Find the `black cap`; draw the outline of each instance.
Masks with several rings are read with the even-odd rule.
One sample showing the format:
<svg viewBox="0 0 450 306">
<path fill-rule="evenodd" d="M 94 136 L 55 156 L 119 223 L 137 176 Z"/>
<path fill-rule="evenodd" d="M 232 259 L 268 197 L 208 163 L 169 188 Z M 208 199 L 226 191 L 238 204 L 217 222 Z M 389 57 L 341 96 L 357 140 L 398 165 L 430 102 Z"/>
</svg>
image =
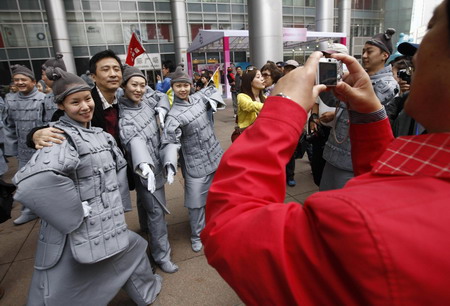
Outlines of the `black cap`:
<svg viewBox="0 0 450 306">
<path fill-rule="evenodd" d="M 414 56 L 420 45 L 421 44 L 412 43 L 408 42 L 404 42 L 398 45 L 398 52 L 402 54 L 403 55 L 410 56 Z"/>
</svg>

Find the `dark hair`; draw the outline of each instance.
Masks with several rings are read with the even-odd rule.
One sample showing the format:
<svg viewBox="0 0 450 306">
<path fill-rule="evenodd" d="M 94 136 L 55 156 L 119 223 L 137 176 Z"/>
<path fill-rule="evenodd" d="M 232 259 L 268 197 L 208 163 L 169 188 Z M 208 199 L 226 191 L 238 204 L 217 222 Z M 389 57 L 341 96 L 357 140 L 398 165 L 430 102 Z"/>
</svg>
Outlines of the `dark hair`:
<svg viewBox="0 0 450 306">
<path fill-rule="evenodd" d="M 412 60 L 410 56 L 400 56 L 391 62 L 392 67 L 394 68 L 394 67 L 399 70 L 401 69 L 405 69 L 412 66 Z"/>
<path fill-rule="evenodd" d="M 274 84 L 278 82 L 279 79 L 283 76 L 281 71 L 280 70 L 276 65 L 274 62 L 270 62 L 268 61 L 261 69 L 260 71 L 262 72 L 268 70 L 270 73 Z"/>
<path fill-rule="evenodd" d="M 253 70 L 246 71 L 242 76 L 241 86 L 240 93 L 242 93 L 246 94 L 251 97 L 252 101 L 256 101 L 256 98 L 253 93 L 251 84 L 256 75 L 259 70 L 257 69 L 251 69 Z M 265 101 L 265 98 L 263 94 L 263 90 L 260 90 L 259 97 L 260 101 L 263 102 Z"/>
<path fill-rule="evenodd" d="M 168 68 L 170 73 L 174 72 L 176 68 L 174 64 L 171 60 L 167 60 L 162 63 L 162 65 L 163 67 Z"/>
<path fill-rule="evenodd" d="M 120 67 L 122 72 L 123 72 L 123 67 L 120 59 L 112 50 L 108 49 L 107 50 L 101 51 L 92 56 L 90 60 L 89 61 L 89 70 L 91 74 L 96 74 L 96 66 L 97 62 L 105 58 L 111 58 L 115 59 L 118 63 Z"/>
</svg>

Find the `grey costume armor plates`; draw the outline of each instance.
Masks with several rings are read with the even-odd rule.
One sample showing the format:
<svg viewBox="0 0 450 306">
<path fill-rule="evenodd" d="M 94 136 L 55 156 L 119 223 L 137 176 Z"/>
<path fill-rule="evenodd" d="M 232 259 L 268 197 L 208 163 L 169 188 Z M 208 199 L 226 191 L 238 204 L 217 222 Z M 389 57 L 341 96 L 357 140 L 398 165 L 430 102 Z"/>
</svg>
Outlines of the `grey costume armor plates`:
<svg viewBox="0 0 450 306">
<path fill-rule="evenodd" d="M 7 172 L 8 168 L 6 161 L 4 157 L 4 145 L 5 141 L 4 126 L 4 122 L 3 118 L 4 114 L 5 104 L 4 99 L 0 97 L 0 148 L 0 177 L 5 173 Z"/>
<path fill-rule="evenodd" d="M 128 160 L 132 162 L 136 180 L 137 202 L 140 223 L 141 229 L 149 231 L 151 239 L 151 248 L 152 255 L 156 263 L 160 264 L 170 261 L 170 254 L 171 250 L 168 238 L 167 224 L 164 219 L 164 214 L 166 202 L 164 189 L 165 179 L 162 164 L 160 158 L 160 131 L 156 119 L 157 111 L 166 114 L 170 106 L 167 95 L 149 91 L 141 102 L 137 105 L 125 97 L 119 98 L 119 127 L 121 142 L 127 152 Z M 155 176 L 155 185 L 156 189 L 152 194 L 147 189 L 147 181 L 142 175 L 139 164 L 146 163 L 150 165 Z"/>
<path fill-rule="evenodd" d="M 146 242 L 135 234 L 128 231 L 123 212 L 131 209 L 131 203 L 126 176 L 126 162 L 112 137 L 99 128 L 83 128 L 70 118 L 65 116 L 53 126 L 64 131 L 67 141 L 39 150 L 15 176 L 14 181 L 18 186 L 15 198 L 42 218 L 35 264 L 36 269 L 30 291 L 29 303 L 36 303 L 43 299 L 50 304 L 57 305 L 67 301 L 65 296 L 73 296 L 74 300 L 68 300 L 72 303 L 95 305 L 93 301 L 104 305 L 123 286 L 127 287 L 130 278 L 138 272 L 141 283 L 128 286 L 136 288 L 127 290 L 139 305 L 153 301 L 160 289 L 160 280 L 151 275 L 151 270 L 147 270 L 147 276 L 142 269 L 149 269 L 149 263 L 143 259 L 145 255 Z M 96 280 L 97 276 L 109 284 L 96 283 L 96 287 L 91 289 L 91 297 L 87 288 L 77 295 L 71 291 L 79 289 L 76 284 L 92 282 L 89 278 Z M 81 201 L 86 201 L 92 210 L 88 216 L 84 217 Z M 42 292 L 34 287 L 50 290 L 51 294 Z M 42 276 L 39 270 L 45 270 L 47 277 Z M 63 275 L 59 280 L 52 279 L 51 274 L 55 277 Z M 67 262 L 78 267 L 65 266 Z M 101 276 L 93 274 L 101 272 Z"/>
<path fill-rule="evenodd" d="M 159 100 L 155 100 L 152 96 L 146 95 L 142 102 L 137 106 L 131 101 L 124 97 L 120 97 L 119 110 L 119 126 L 121 142 L 132 156 L 133 170 L 140 175 L 139 164 L 144 163 L 148 163 L 151 167 L 156 179 L 156 189 L 162 187 L 165 183 L 162 166 L 159 155 L 160 141 L 160 134 L 159 127 L 156 120 L 156 113 L 161 111 L 167 113 L 165 107 L 169 107 L 167 96 L 163 97 Z M 159 101 L 165 106 L 161 107 Z"/>
<path fill-rule="evenodd" d="M 164 131 L 162 138 L 162 153 L 164 166 L 171 164 L 176 172 L 177 166 L 177 151 L 181 148 L 184 169 L 191 177 L 198 178 L 204 177 L 215 172 L 219 164 L 223 151 L 215 135 L 213 126 L 208 113 L 210 107 L 214 111 L 225 106 L 222 98 L 214 87 L 208 87 L 188 97 L 190 102 L 180 100 L 176 96 L 173 105 L 166 118 Z"/>
<path fill-rule="evenodd" d="M 394 78 L 392 72 L 392 68 L 390 64 L 379 71 L 375 74 L 370 76 L 371 81 L 375 92 L 378 98 L 383 105 L 385 105 L 392 101 L 399 91 L 399 86 L 397 82 Z"/>
<path fill-rule="evenodd" d="M 175 96 L 172 108 L 166 118 L 162 141 L 162 155 L 164 167 L 168 165 L 177 171 L 177 152 L 181 147 L 181 166 L 185 181 L 185 197 L 184 206 L 189 209 L 191 232 L 191 241 L 193 250 L 198 252 L 201 248 L 200 234 L 205 225 L 205 217 L 204 208 L 208 191 L 215 172 L 219 164 L 223 151 L 215 135 L 212 119 L 212 112 L 225 107 L 222 97 L 214 87 L 208 87 L 188 97 L 190 101 L 184 101 Z"/>
<path fill-rule="evenodd" d="M 35 150 L 27 146 L 26 143 L 27 134 L 34 128 L 45 124 L 48 122 L 44 122 L 45 113 L 44 103 L 45 95 L 34 88 L 32 92 L 29 95 L 25 96 L 21 93 L 17 93 L 8 97 L 5 102 L 5 135 L 6 139 L 5 146 L 5 155 L 10 156 L 17 156 L 19 161 L 19 168 L 23 167 L 30 158 L 34 154 Z"/>
<path fill-rule="evenodd" d="M 53 121 L 51 120 L 54 113 L 58 108 L 56 103 L 55 102 L 55 97 L 53 93 L 53 92 L 46 94 L 44 101 L 44 114 L 43 119 L 44 123 L 49 122 Z"/>
</svg>

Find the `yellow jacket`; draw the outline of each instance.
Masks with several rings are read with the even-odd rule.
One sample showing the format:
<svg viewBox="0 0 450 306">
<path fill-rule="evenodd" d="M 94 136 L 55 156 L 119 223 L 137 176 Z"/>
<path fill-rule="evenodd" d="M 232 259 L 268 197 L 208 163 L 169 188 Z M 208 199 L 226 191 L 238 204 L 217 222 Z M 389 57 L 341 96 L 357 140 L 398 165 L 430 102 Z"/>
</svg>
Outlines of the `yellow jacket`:
<svg viewBox="0 0 450 306">
<path fill-rule="evenodd" d="M 239 128 L 245 128 L 251 125 L 256 119 L 264 104 L 260 102 L 251 100 L 251 97 L 244 93 L 240 93 L 237 97 L 238 110 L 237 114 L 238 118 L 238 124 Z"/>
</svg>

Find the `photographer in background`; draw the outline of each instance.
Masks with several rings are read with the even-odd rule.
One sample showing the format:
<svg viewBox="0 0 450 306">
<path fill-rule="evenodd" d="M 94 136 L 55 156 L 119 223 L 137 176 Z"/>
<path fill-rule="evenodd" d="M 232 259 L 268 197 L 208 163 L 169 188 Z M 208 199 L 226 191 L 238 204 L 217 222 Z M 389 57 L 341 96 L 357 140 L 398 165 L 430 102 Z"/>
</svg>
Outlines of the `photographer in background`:
<svg viewBox="0 0 450 306">
<path fill-rule="evenodd" d="M 394 63 L 392 64 L 394 75 L 398 82 L 400 87 L 400 94 L 394 98 L 392 102 L 385 106 L 393 131 L 395 137 L 401 136 L 422 134 L 425 129 L 404 111 L 404 105 L 409 95 L 409 88 L 413 78 L 414 65 L 410 58 L 412 58 L 418 49 L 420 45 L 415 43 L 403 42 L 398 47 L 398 51 L 405 56 L 396 59 Z"/>
</svg>

